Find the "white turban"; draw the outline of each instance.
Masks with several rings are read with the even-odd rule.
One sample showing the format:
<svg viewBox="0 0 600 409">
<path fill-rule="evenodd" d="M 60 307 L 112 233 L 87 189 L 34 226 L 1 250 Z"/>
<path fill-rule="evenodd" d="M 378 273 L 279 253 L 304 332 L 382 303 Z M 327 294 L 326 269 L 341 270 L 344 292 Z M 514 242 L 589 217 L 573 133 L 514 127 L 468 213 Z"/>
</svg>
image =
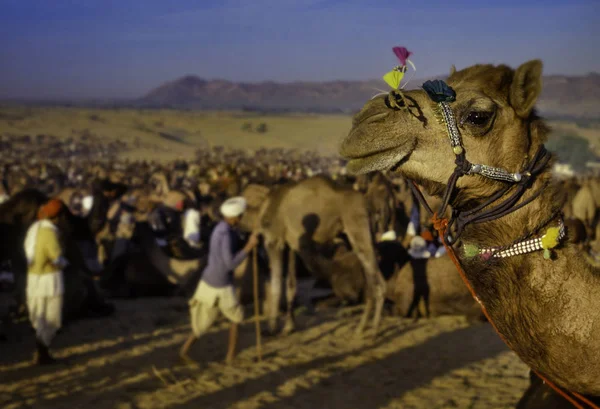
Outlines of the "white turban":
<svg viewBox="0 0 600 409">
<path fill-rule="evenodd" d="M 416 236 L 411 239 L 410 246 L 408 250 L 409 255 L 414 258 L 420 259 L 429 258 L 431 257 L 431 253 L 427 249 L 427 244 L 425 240 L 420 236 Z"/>
<path fill-rule="evenodd" d="M 233 217 L 237 217 L 243 214 L 246 209 L 247 204 L 244 197 L 238 196 L 239 197 L 234 197 L 227 200 L 220 206 L 220 211 L 223 216 L 228 218 Z"/>
<path fill-rule="evenodd" d="M 91 196 L 86 196 L 81 200 L 82 207 L 85 213 L 87 213 L 92 210 L 94 200 L 93 196 L 89 195 Z"/>
<path fill-rule="evenodd" d="M 395 231 L 391 230 L 384 233 L 382 235 L 380 239 L 380 241 L 395 241 L 397 238 Z"/>
</svg>

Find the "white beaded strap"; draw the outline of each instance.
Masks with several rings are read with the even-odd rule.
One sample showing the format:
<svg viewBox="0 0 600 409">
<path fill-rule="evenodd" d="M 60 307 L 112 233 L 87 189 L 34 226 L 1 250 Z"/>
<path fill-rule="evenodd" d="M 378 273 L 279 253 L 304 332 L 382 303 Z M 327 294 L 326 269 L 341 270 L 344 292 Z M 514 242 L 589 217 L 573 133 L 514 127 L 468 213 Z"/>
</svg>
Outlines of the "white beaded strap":
<svg viewBox="0 0 600 409">
<path fill-rule="evenodd" d="M 493 258 L 503 258 L 530 253 L 536 251 L 543 250 L 542 243 L 543 236 L 539 238 L 530 239 L 516 243 L 507 249 L 499 251 L 499 248 L 487 248 L 479 250 L 479 254 L 491 253 Z M 562 218 L 559 222 L 559 229 L 558 242 L 565 238 L 565 227 Z"/>
</svg>

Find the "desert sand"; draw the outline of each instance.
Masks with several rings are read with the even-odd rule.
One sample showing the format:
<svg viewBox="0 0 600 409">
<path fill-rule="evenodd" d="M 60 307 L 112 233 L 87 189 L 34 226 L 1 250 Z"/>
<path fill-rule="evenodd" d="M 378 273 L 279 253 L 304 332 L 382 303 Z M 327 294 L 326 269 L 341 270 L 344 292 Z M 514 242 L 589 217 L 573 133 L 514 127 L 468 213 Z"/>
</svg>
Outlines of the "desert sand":
<svg viewBox="0 0 600 409">
<path fill-rule="evenodd" d="M 235 365 L 228 366 L 223 363 L 227 340 L 227 323 L 221 319 L 213 329 L 193 347 L 191 355 L 200 365 L 185 365 L 178 360 L 178 349 L 189 333 L 187 302 L 182 298 L 115 300 L 117 311 L 113 317 L 72 322 L 58 334 L 52 350 L 64 363 L 46 367 L 33 367 L 30 362 L 34 339 L 26 321 L 13 324 L 7 341 L 0 343 L 0 407 L 7 409 L 27 408 L 150 409 L 156 408 L 249 409 L 302 409 L 449 408 L 494 409 L 513 408 L 528 384 L 527 367 L 502 342 L 487 323 L 469 325 L 463 317 L 448 316 L 417 321 L 388 316 L 384 318 L 380 337 L 374 341 L 352 339 L 353 328 L 357 324 L 361 307 L 319 309 L 315 315 L 298 314 L 298 330 L 289 336 L 263 337 L 263 362 L 256 363 L 255 335 L 251 307 L 247 307 L 247 319 L 241 328 L 239 354 Z"/>
</svg>

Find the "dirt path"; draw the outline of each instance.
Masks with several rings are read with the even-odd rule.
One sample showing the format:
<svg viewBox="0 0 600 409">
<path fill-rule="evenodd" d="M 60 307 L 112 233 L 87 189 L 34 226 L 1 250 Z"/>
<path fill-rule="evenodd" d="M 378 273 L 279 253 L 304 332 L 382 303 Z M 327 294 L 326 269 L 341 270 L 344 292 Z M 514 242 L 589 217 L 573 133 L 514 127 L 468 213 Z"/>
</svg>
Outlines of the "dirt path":
<svg viewBox="0 0 600 409">
<path fill-rule="evenodd" d="M 417 322 L 388 317 L 383 320 L 381 337 L 375 341 L 353 341 L 351 336 L 358 319 L 359 309 L 325 310 L 314 316 L 298 316 L 299 331 L 287 337 L 264 339 L 265 361 L 254 364 L 254 326 L 249 322 L 242 326 L 239 358 L 235 366 L 229 367 L 222 363 L 226 349 L 227 327 L 223 321 L 195 346 L 191 355 L 201 363 L 200 367 L 179 364 L 176 353 L 189 332 L 187 307 L 183 299 L 145 299 L 117 302 L 117 315 L 111 318 L 74 322 L 58 335 L 54 347 L 56 356 L 66 359 L 69 363 L 46 368 L 33 367 L 29 363 L 33 345 L 33 337 L 25 322 L 14 328 L 8 341 L 0 344 L 0 407 L 8 409 L 26 408 L 147 409 L 157 408 L 248 409 L 300 409 L 451 408 L 513 408 L 528 383 L 527 368 L 499 339 L 488 324 L 468 325 L 461 317 L 445 317 Z"/>
</svg>

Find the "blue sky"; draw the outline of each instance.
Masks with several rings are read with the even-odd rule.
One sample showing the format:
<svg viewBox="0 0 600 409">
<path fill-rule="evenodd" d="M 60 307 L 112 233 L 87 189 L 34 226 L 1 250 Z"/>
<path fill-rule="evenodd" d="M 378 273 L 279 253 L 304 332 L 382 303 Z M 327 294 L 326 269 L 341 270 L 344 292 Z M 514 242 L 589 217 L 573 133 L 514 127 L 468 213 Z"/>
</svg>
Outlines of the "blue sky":
<svg viewBox="0 0 600 409">
<path fill-rule="evenodd" d="M 418 77 L 447 73 L 452 63 L 459 68 L 476 63 L 504 63 L 514 66 L 533 58 L 542 58 L 546 74 L 584 74 L 591 71 L 600 72 L 600 0 L 508 0 L 495 2 L 482 0 L 219 0 L 0 0 L 0 97 L 53 98 L 88 98 L 137 97 L 165 81 L 189 74 L 211 79 L 216 78 L 251 82 L 268 80 L 281 81 L 379 78 L 397 62 L 390 48 L 402 44 L 413 51 Z"/>
</svg>

